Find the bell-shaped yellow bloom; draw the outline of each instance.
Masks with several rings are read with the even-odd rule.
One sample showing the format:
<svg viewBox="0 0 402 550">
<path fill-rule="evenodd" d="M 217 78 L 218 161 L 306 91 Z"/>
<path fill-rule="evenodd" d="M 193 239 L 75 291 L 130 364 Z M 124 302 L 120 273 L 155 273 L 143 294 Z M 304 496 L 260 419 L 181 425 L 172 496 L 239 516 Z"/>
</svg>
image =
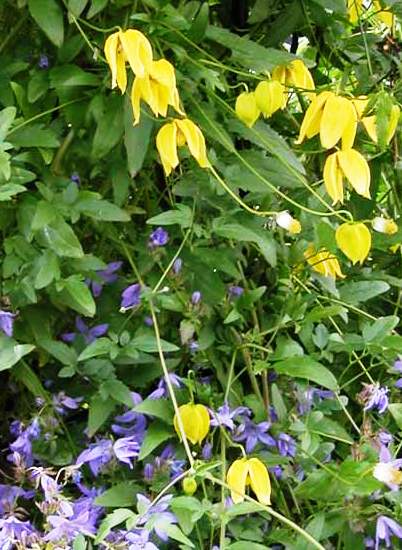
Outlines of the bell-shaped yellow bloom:
<svg viewBox="0 0 402 550">
<path fill-rule="evenodd" d="M 284 66 L 279 66 L 274 69 L 272 73 L 272 79 L 277 81 L 289 88 L 295 88 L 305 93 L 305 94 L 310 100 L 314 100 L 315 94 L 308 90 L 315 90 L 315 85 L 311 73 L 302 60 L 297 59 Z M 282 107 L 286 106 L 287 98 L 285 94 L 283 101 Z"/>
<path fill-rule="evenodd" d="M 141 99 L 148 104 L 155 116 L 161 115 L 166 117 L 169 104 L 180 114 L 184 114 L 180 108 L 178 91 L 176 85 L 175 71 L 173 65 L 165 59 L 162 59 L 157 61 L 153 61 L 149 67 L 149 72 L 142 77 L 136 76 L 133 85 L 131 95 L 131 100 L 134 118 L 134 124 L 138 124 L 140 117 L 140 105 Z"/>
<path fill-rule="evenodd" d="M 370 7 L 374 10 L 375 17 L 389 28 L 392 28 L 393 24 L 393 15 L 391 11 L 387 7 L 383 8 L 379 0 L 372 0 Z M 348 0 L 347 4 L 349 20 L 354 26 L 358 21 L 359 19 L 365 11 L 364 0 Z"/>
<path fill-rule="evenodd" d="M 347 0 L 347 8 L 349 20 L 351 23 L 355 25 L 358 21 L 364 10 L 363 5 L 363 0 Z"/>
<path fill-rule="evenodd" d="M 269 81 L 263 81 L 259 83 L 254 92 L 257 108 L 260 110 L 264 117 L 269 117 L 284 106 L 284 99 L 286 104 L 286 94 L 284 86 L 276 80 Z"/>
<path fill-rule="evenodd" d="M 271 487 L 269 475 L 266 467 L 258 458 L 242 458 L 233 462 L 229 468 L 227 474 L 227 483 L 231 490 L 231 496 L 234 503 L 239 503 L 243 501 L 246 488 L 249 484 L 259 502 L 266 505 L 270 505 Z"/>
<path fill-rule="evenodd" d="M 345 223 L 338 227 L 335 234 L 337 244 L 341 251 L 355 264 L 358 262 L 362 263 L 367 257 L 371 247 L 371 233 L 364 223 L 355 223 L 351 222 L 349 223 Z"/>
<path fill-rule="evenodd" d="M 305 138 L 310 138 L 320 133 L 320 140 L 323 147 L 327 149 L 333 148 L 342 137 L 342 147 L 347 149 L 352 147 L 356 133 L 357 121 L 356 111 L 351 101 L 346 98 L 337 95 L 332 92 L 324 91 L 317 95 L 311 103 L 306 112 L 301 126 L 299 138 L 296 143 L 301 144 Z"/>
<path fill-rule="evenodd" d="M 305 258 L 314 271 L 318 272 L 320 274 L 334 279 L 339 278 L 343 278 L 346 276 L 342 273 L 340 265 L 336 256 L 324 248 L 317 252 L 315 249 L 313 244 L 310 244 L 304 253 Z"/>
<path fill-rule="evenodd" d="M 394 21 L 394 16 L 392 12 L 387 8 L 383 9 L 379 0 L 373 0 L 372 5 L 376 13 L 376 18 L 378 19 L 389 28 L 392 28 Z"/>
<path fill-rule="evenodd" d="M 301 231 L 301 225 L 299 221 L 291 216 L 288 211 L 283 211 L 276 214 L 275 220 L 277 225 L 282 228 L 287 230 L 290 234 L 299 234 Z"/>
<path fill-rule="evenodd" d="M 115 32 L 106 39 L 104 48 L 105 56 L 110 68 L 112 75 L 112 89 L 118 86 L 122 93 L 126 92 L 127 78 L 125 65 L 127 60 L 135 75 L 142 77 L 147 73 L 151 64 L 153 56 L 151 45 L 146 37 L 139 31 L 132 29 Z"/>
<path fill-rule="evenodd" d="M 372 226 L 375 231 L 385 234 L 390 235 L 394 234 L 398 231 L 398 227 L 396 223 L 393 219 L 389 219 L 382 217 L 375 217 L 372 221 Z"/>
<path fill-rule="evenodd" d="M 335 152 L 328 156 L 325 163 L 323 175 L 325 188 L 335 204 L 339 202 L 343 203 L 343 179 L 346 178 L 357 193 L 366 198 L 370 198 L 370 172 L 368 164 L 364 157 L 357 151 L 353 149 L 348 149 Z"/>
<path fill-rule="evenodd" d="M 235 107 L 235 111 L 238 118 L 245 124 L 249 127 L 253 126 L 260 115 L 260 111 L 257 106 L 255 94 L 254 92 L 243 92 L 237 97 Z"/>
<path fill-rule="evenodd" d="M 164 124 L 158 132 L 156 139 L 156 144 L 166 176 L 170 174 L 172 170 L 178 166 L 179 162 L 177 151 L 177 147 L 187 144 L 191 154 L 202 168 L 208 168 L 210 164 L 207 158 L 205 140 L 203 135 L 198 126 L 193 123 L 190 119 L 174 119 L 174 121 Z"/>
<path fill-rule="evenodd" d="M 201 404 L 188 403 L 179 407 L 180 416 L 182 420 L 184 431 L 187 437 L 192 444 L 201 443 L 208 433 L 210 426 L 210 417 L 207 408 Z M 174 419 L 174 427 L 179 437 L 180 437 L 180 433 L 177 416 L 175 414 Z"/>
</svg>

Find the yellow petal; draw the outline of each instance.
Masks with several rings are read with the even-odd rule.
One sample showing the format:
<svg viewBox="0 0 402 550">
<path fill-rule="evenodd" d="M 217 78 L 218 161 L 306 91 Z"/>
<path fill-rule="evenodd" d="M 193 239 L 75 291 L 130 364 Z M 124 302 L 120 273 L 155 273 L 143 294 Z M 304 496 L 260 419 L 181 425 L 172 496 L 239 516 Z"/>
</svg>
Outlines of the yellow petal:
<svg viewBox="0 0 402 550">
<path fill-rule="evenodd" d="M 373 8 L 375 9 L 376 13 L 376 17 L 387 26 L 387 27 L 392 28 L 394 20 L 394 17 L 392 12 L 388 9 L 382 9 L 381 3 L 377 0 L 373 0 Z"/>
<path fill-rule="evenodd" d="M 260 112 L 257 106 L 255 96 L 253 92 L 243 92 L 238 96 L 236 100 L 235 109 L 237 117 L 249 127 L 252 127 L 258 118 L 260 114 Z"/>
<path fill-rule="evenodd" d="M 159 130 L 156 139 L 156 144 L 166 176 L 169 175 L 171 172 L 179 163 L 177 152 L 177 127 L 175 123 L 167 123 Z"/>
<path fill-rule="evenodd" d="M 210 166 L 209 162 L 207 158 L 205 140 L 201 130 L 189 119 L 175 119 L 175 123 L 180 131 L 184 136 L 187 144 L 192 155 L 197 161 L 202 168 L 206 168 Z"/>
<path fill-rule="evenodd" d="M 141 84 L 140 80 L 137 76 L 134 80 L 131 92 L 131 102 L 133 113 L 134 125 L 138 124 L 140 119 L 140 115 L 141 111 L 140 112 L 141 90 Z"/>
<path fill-rule="evenodd" d="M 272 74 L 272 79 L 277 81 L 281 83 L 283 85 L 285 85 L 286 79 L 286 67 L 284 66 L 278 66 L 273 69 Z"/>
<path fill-rule="evenodd" d="M 270 505 L 271 487 L 269 475 L 266 467 L 259 459 L 255 458 L 248 459 L 248 472 L 250 480 L 250 484 L 253 491 L 256 495 L 259 502 L 266 505 Z"/>
<path fill-rule="evenodd" d="M 371 233 L 364 223 L 345 223 L 337 228 L 335 236 L 337 244 L 341 251 L 355 264 L 358 262 L 362 263 L 368 256 L 371 246 Z"/>
<path fill-rule="evenodd" d="M 356 192 L 362 196 L 370 199 L 370 170 L 367 162 L 363 156 L 357 151 L 353 149 L 338 151 L 337 156 L 342 171 Z"/>
<path fill-rule="evenodd" d="M 104 51 L 106 59 L 111 71 L 112 75 L 112 90 L 117 86 L 117 74 L 118 70 L 117 65 L 117 56 L 119 45 L 119 33 L 117 32 L 111 35 L 106 39 L 104 47 Z"/>
<path fill-rule="evenodd" d="M 176 86 L 176 82 L 175 71 L 173 65 L 165 59 L 161 59 L 157 61 L 153 61 L 150 67 L 150 75 L 152 79 L 156 80 L 168 88 L 173 90 Z"/>
<path fill-rule="evenodd" d="M 373 142 L 376 143 L 378 142 L 376 123 L 376 117 L 377 116 L 373 115 L 371 116 L 362 118 L 361 121 L 366 131 Z"/>
<path fill-rule="evenodd" d="M 323 108 L 326 102 L 330 97 L 334 95 L 333 92 L 325 91 L 316 96 L 311 103 L 308 108 L 304 116 L 300 131 L 299 137 L 295 144 L 301 144 L 306 137 L 311 138 L 319 132 L 320 124 Z"/>
<path fill-rule="evenodd" d="M 231 491 L 231 496 L 234 503 L 239 503 L 244 500 L 244 496 L 246 485 L 246 481 L 248 474 L 248 468 L 247 459 L 243 458 L 237 460 L 232 463 L 228 470 L 226 479 Z"/>
<path fill-rule="evenodd" d="M 342 272 L 338 261 L 336 257 L 331 253 L 327 250 L 323 249 L 318 252 L 315 251 L 314 247 L 311 243 L 303 254 L 309 264 L 312 266 L 313 270 L 325 276 L 334 278 L 338 277 L 343 278 L 345 277 Z"/>
<path fill-rule="evenodd" d="M 151 65 L 153 55 L 151 45 L 146 37 L 139 31 L 133 29 L 129 29 L 119 33 L 121 44 L 127 60 L 129 63 L 135 75 L 142 77 L 147 73 L 148 73 Z"/>
<path fill-rule="evenodd" d="M 323 173 L 324 184 L 327 192 L 333 201 L 333 205 L 339 202 L 343 203 L 344 198 L 343 187 L 343 175 L 338 162 L 338 154 L 337 152 L 328 156 L 325 162 Z"/>
<path fill-rule="evenodd" d="M 362 116 L 369 102 L 369 100 L 367 96 L 359 96 L 351 100 L 356 110 L 358 118 L 361 119 Z"/>
<path fill-rule="evenodd" d="M 338 259 L 333 255 L 330 256 L 332 257 L 327 260 L 327 264 L 329 264 L 329 270 L 332 277 L 336 279 L 337 277 L 340 278 L 345 278 L 345 275 L 342 273 L 340 265 Z"/>
<path fill-rule="evenodd" d="M 301 92 L 306 92 L 305 95 L 311 100 L 313 100 L 315 96 L 315 93 L 308 93 L 308 90 L 315 90 L 315 86 L 314 81 L 310 72 L 302 60 L 297 59 L 291 62 L 289 66 L 288 77 L 287 83 L 288 83 L 296 88 L 300 89 Z"/>
<path fill-rule="evenodd" d="M 116 62 L 117 60 L 117 84 L 122 93 L 124 93 L 126 89 L 127 85 L 127 77 L 125 59 L 123 52 L 118 52 Z"/>
<path fill-rule="evenodd" d="M 259 83 L 255 90 L 255 98 L 257 107 L 262 113 L 267 118 L 283 106 L 284 87 L 279 82 L 275 80 L 270 81 L 263 81 Z"/>
<path fill-rule="evenodd" d="M 395 133 L 396 129 L 398 125 L 400 114 L 400 109 L 398 105 L 393 105 L 391 110 L 389 123 L 388 127 L 387 142 L 389 144 L 391 140 Z"/>
<path fill-rule="evenodd" d="M 320 139 L 323 147 L 329 149 L 335 146 L 344 133 L 348 125 L 355 121 L 354 123 L 357 124 L 355 110 L 352 103 L 345 98 L 332 94 L 325 103 L 321 119 L 320 128 Z"/>
<path fill-rule="evenodd" d="M 363 0 L 348 0 L 347 4 L 348 12 L 349 19 L 352 24 L 356 24 L 358 21 L 361 14 L 363 10 Z"/>
<path fill-rule="evenodd" d="M 288 211 L 283 211 L 276 214 L 276 218 L 275 218 L 277 225 L 287 230 L 292 234 L 299 234 L 301 231 L 301 225 L 299 221 L 291 216 Z"/>
<path fill-rule="evenodd" d="M 210 417 L 207 409 L 204 405 L 200 404 L 196 404 L 194 407 L 194 414 L 193 423 L 195 423 L 198 431 L 197 436 L 197 442 L 200 443 L 204 440 L 209 431 L 210 425 Z"/>
<path fill-rule="evenodd" d="M 342 135 L 342 149 L 349 149 L 353 147 L 354 142 L 356 134 L 357 128 L 358 117 L 356 111 L 352 102 L 348 100 L 348 102 L 351 107 L 351 111 L 349 111 L 349 115 L 348 120 Z"/>
</svg>

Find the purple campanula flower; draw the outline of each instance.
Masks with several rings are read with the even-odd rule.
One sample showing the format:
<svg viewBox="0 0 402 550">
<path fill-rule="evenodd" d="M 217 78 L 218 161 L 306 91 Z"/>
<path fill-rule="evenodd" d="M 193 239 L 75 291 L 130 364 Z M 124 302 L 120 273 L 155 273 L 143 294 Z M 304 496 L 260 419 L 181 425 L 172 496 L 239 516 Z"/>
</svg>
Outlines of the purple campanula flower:
<svg viewBox="0 0 402 550">
<path fill-rule="evenodd" d="M 363 541 L 366 549 L 373 548 L 375 547 L 375 540 L 371 537 L 365 537 Z"/>
<path fill-rule="evenodd" d="M 27 491 L 19 487 L 11 485 L 6 485 L 0 484 L 0 516 L 6 515 L 8 513 L 16 506 L 16 502 L 18 498 L 31 499 L 34 495 L 34 491 Z"/>
<path fill-rule="evenodd" d="M 20 547 L 27 548 L 31 546 L 31 543 L 35 542 L 37 538 L 37 534 L 34 528 L 29 521 L 22 521 L 11 515 L 0 519 L 0 548 L 3 550 L 10 550 L 16 547 L 16 543 Z"/>
<path fill-rule="evenodd" d="M 122 296 L 121 303 L 121 309 L 123 312 L 139 305 L 141 300 L 140 293 L 141 295 L 141 286 L 138 282 L 134 284 L 129 286 L 122 292 L 121 298 Z"/>
<path fill-rule="evenodd" d="M 232 285 L 228 287 L 228 296 L 230 300 L 232 300 L 239 297 L 243 295 L 244 291 L 244 288 L 236 285 Z"/>
<path fill-rule="evenodd" d="M 146 417 L 142 414 L 130 409 L 129 409 L 121 415 L 115 417 L 115 422 L 112 426 L 112 430 L 115 434 L 125 436 L 135 436 L 136 440 L 141 444 L 145 435 L 146 425 Z M 130 392 L 133 403 L 134 406 L 142 402 L 142 397 L 137 392 Z"/>
<path fill-rule="evenodd" d="M 83 397 L 79 397 L 73 398 L 66 395 L 64 391 L 61 391 L 53 395 L 52 400 L 55 409 L 60 415 L 64 415 L 71 411 L 79 409 L 79 404 L 83 401 Z"/>
<path fill-rule="evenodd" d="M 321 390 L 317 388 L 308 388 L 298 393 L 298 400 L 297 409 L 299 414 L 303 415 L 309 412 L 312 408 L 313 404 L 318 403 L 324 399 L 330 399 L 334 397 L 333 391 L 327 390 Z"/>
<path fill-rule="evenodd" d="M 154 467 L 151 463 L 147 463 L 144 467 L 143 473 L 145 481 L 151 481 L 154 475 Z"/>
<path fill-rule="evenodd" d="M 377 519 L 376 527 L 375 546 L 375 550 L 379 550 L 381 541 L 385 541 L 386 547 L 389 548 L 395 548 L 391 542 L 391 537 L 394 536 L 402 540 L 402 526 L 392 519 L 386 516 L 380 515 Z"/>
<path fill-rule="evenodd" d="M 359 396 L 365 405 L 364 407 L 364 411 L 370 410 L 377 409 L 379 414 L 383 414 L 388 408 L 389 401 L 388 398 L 389 389 L 386 387 L 380 387 L 378 383 L 374 384 L 364 384 L 364 388 Z"/>
<path fill-rule="evenodd" d="M 93 296 L 96 298 L 100 296 L 102 292 L 104 284 L 111 284 L 117 281 L 118 277 L 117 272 L 121 267 L 123 263 L 122 261 L 117 261 L 115 262 L 108 263 L 105 269 L 96 271 L 96 275 L 98 278 L 98 280 L 89 279 L 89 284 L 92 291 Z"/>
<path fill-rule="evenodd" d="M 40 69 L 44 69 L 44 70 L 49 68 L 49 64 L 50 65 L 48 56 L 44 54 L 40 54 L 40 56 L 38 62 L 38 66 Z"/>
<path fill-rule="evenodd" d="M 149 247 L 152 248 L 162 247 L 166 245 L 168 243 L 169 239 L 169 235 L 167 231 L 161 227 L 159 227 L 153 231 L 150 235 L 149 240 Z"/>
<path fill-rule="evenodd" d="M 14 320 L 16 316 L 17 315 L 6 311 L 0 310 L 0 330 L 7 336 L 11 338 L 13 334 L 13 330 Z"/>
<path fill-rule="evenodd" d="M 136 530 L 125 535 L 125 540 L 129 543 L 128 550 L 159 550 L 156 545 L 149 541 L 150 532 L 146 529 Z"/>
<path fill-rule="evenodd" d="M 78 186 L 81 183 L 80 176 L 77 172 L 73 172 L 70 176 L 70 181 L 77 184 Z"/>
<path fill-rule="evenodd" d="M 9 430 L 11 435 L 16 438 L 21 434 L 23 430 L 23 426 L 22 422 L 18 420 L 15 420 L 10 423 L 10 425 Z"/>
<path fill-rule="evenodd" d="M 182 268 L 183 262 L 181 258 L 177 258 L 174 262 L 173 264 L 173 268 L 172 268 L 175 275 L 177 275 L 181 272 Z"/>
<path fill-rule="evenodd" d="M 276 443 L 273 437 L 267 433 L 271 425 L 270 422 L 265 421 L 258 424 L 256 424 L 248 418 L 246 418 L 243 423 L 238 426 L 235 432 L 234 440 L 239 442 L 246 441 L 246 452 L 251 453 L 258 443 L 261 443 L 268 446 L 276 446 Z"/>
<path fill-rule="evenodd" d="M 69 343 L 74 341 L 79 334 L 83 336 L 87 345 L 93 342 L 98 338 L 106 334 L 110 325 L 104 324 L 97 325 L 91 328 L 88 327 L 81 317 L 77 316 L 75 321 L 77 332 L 65 333 L 61 335 L 61 339 L 65 342 Z"/>
<path fill-rule="evenodd" d="M 38 439 L 40 435 L 40 428 L 39 421 L 36 417 L 29 426 L 24 430 L 22 430 L 20 425 L 18 436 L 14 442 L 10 444 L 9 448 L 12 453 L 7 457 L 9 461 L 17 465 L 17 462 L 23 461 L 24 465 L 28 467 L 32 466 L 33 462 L 32 441 Z"/>
<path fill-rule="evenodd" d="M 201 455 L 204 460 L 211 460 L 212 456 L 212 451 L 213 447 L 211 443 L 210 442 L 206 442 L 202 448 Z"/>
<path fill-rule="evenodd" d="M 270 419 L 272 422 L 277 422 L 279 419 L 278 415 L 274 406 L 270 405 L 269 407 L 269 411 Z"/>
<path fill-rule="evenodd" d="M 91 443 L 88 448 L 81 452 L 76 461 L 77 466 L 86 463 L 88 463 L 90 469 L 93 475 L 96 477 L 113 458 L 112 449 L 112 441 L 108 439 L 101 439 L 95 443 Z"/>
<path fill-rule="evenodd" d="M 146 496 L 139 493 L 137 495 L 137 507 L 140 515 L 137 521 L 137 525 L 142 526 L 146 524 L 148 525 L 148 521 L 152 525 L 151 529 L 155 531 L 159 538 L 165 542 L 168 540 L 168 535 L 166 532 L 166 525 L 177 523 L 177 519 L 173 513 L 167 511 L 173 495 L 167 495 L 163 497 L 153 506 L 152 503 Z"/>
<path fill-rule="evenodd" d="M 138 457 L 140 449 L 140 445 L 134 436 L 125 437 L 117 439 L 113 445 L 113 450 L 116 457 L 119 461 L 128 465 L 132 470 L 133 466 L 132 459 L 136 459 Z"/>
<path fill-rule="evenodd" d="M 60 495 L 60 488 L 56 481 L 47 473 L 43 467 L 39 467 L 31 469 L 30 476 L 31 480 L 35 482 L 36 488 L 40 487 L 43 493 L 46 502 L 51 502 L 57 499 Z"/>
<path fill-rule="evenodd" d="M 241 415 L 250 416 L 251 412 L 248 407 L 241 406 L 231 410 L 227 402 L 223 402 L 225 403 L 215 412 L 210 409 L 211 419 L 211 426 L 220 426 L 225 427 L 232 431 L 236 428 L 235 427 L 233 420 Z"/>
<path fill-rule="evenodd" d="M 144 322 L 146 326 L 151 327 L 153 326 L 153 320 L 151 316 L 147 316 L 144 318 Z"/>
<path fill-rule="evenodd" d="M 199 291 L 197 290 L 193 292 L 191 298 L 191 303 L 194 305 L 198 305 L 202 298 L 202 293 Z"/>
<path fill-rule="evenodd" d="M 281 479 L 283 476 L 283 470 L 281 466 L 277 465 L 270 467 L 269 470 L 277 479 Z"/>
<path fill-rule="evenodd" d="M 296 443 L 294 439 L 289 435 L 284 433 L 280 433 L 277 442 L 279 453 L 283 456 L 287 456 L 294 457 L 296 454 Z"/>
<path fill-rule="evenodd" d="M 195 340 L 191 339 L 188 343 L 188 347 L 191 353 L 196 353 L 199 349 L 199 343 Z"/>
<path fill-rule="evenodd" d="M 148 397 L 148 399 L 152 399 L 154 400 L 166 397 L 168 396 L 168 390 L 166 382 L 163 376 L 159 381 L 157 389 L 152 392 Z M 169 373 L 169 379 L 172 385 L 180 389 L 183 385 L 182 379 L 177 375 L 173 373 Z"/>
</svg>

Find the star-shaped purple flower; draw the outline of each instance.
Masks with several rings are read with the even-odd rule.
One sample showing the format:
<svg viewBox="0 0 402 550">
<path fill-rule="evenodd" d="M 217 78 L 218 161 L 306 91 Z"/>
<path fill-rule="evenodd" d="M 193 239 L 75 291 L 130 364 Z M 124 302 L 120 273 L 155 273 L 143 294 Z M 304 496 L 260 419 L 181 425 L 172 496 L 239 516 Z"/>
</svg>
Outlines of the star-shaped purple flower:
<svg viewBox="0 0 402 550">
<path fill-rule="evenodd" d="M 13 334 L 13 330 L 14 320 L 16 316 L 17 315 L 6 311 L 0 310 L 0 330 L 7 336 L 11 338 Z"/>
<path fill-rule="evenodd" d="M 130 309 L 139 305 L 140 303 L 141 286 L 138 282 L 129 286 L 122 292 L 121 309 L 124 311 Z"/>
<path fill-rule="evenodd" d="M 149 240 L 149 247 L 152 248 L 162 247 L 166 245 L 168 243 L 169 239 L 169 235 L 167 231 L 161 227 L 159 227 L 153 231 L 150 235 Z"/>
<path fill-rule="evenodd" d="M 250 416 L 251 412 L 248 407 L 241 406 L 231 410 L 227 402 L 224 403 L 216 412 L 210 409 L 209 411 L 211 415 L 211 420 L 210 424 L 215 427 L 220 426 L 225 427 L 232 431 L 235 429 L 234 421 L 233 420 L 242 415 Z"/>
<path fill-rule="evenodd" d="M 271 425 L 271 422 L 266 421 L 256 424 L 246 417 L 244 423 L 240 424 L 236 430 L 233 440 L 240 442 L 246 441 L 246 452 L 251 453 L 259 442 L 268 446 L 276 446 L 276 442 L 274 438 L 267 433 Z"/>
<path fill-rule="evenodd" d="M 61 339 L 65 342 L 70 343 L 74 341 L 79 334 L 83 336 L 87 345 L 93 342 L 98 338 L 106 334 L 108 330 L 109 326 L 107 323 L 94 326 L 95 327 L 89 328 L 86 324 L 81 317 L 77 316 L 75 324 L 78 332 L 65 333 L 61 335 Z"/>
</svg>

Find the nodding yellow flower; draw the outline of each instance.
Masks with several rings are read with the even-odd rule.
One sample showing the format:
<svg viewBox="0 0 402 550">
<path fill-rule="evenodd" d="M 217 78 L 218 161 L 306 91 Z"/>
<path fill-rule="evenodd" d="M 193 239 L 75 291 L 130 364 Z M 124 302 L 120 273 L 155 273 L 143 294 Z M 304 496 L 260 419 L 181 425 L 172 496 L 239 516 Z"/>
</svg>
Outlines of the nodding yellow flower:
<svg viewBox="0 0 402 550">
<path fill-rule="evenodd" d="M 269 476 L 266 466 L 257 458 L 242 458 L 233 462 L 229 468 L 227 474 L 227 483 L 231 490 L 231 496 L 234 503 L 239 503 L 243 501 L 246 488 L 249 484 L 259 502 L 266 505 L 270 505 L 271 487 Z"/>
<path fill-rule="evenodd" d="M 301 225 L 299 221 L 291 216 L 287 211 L 283 211 L 276 214 L 275 220 L 278 226 L 282 228 L 287 230 L 290 234 L 299 234 L 301 231 Z"/>
<path fill-rule="evenodd" d="M 191 119 L 175 119 L 171 122 L 164 124 L 158 132 L 156 139 L 156 144 L 166 176 L 170 174 L 174 168 L 178 167 L 179 161 L 177 150 L 177 146 L 183 146 L 187 143 L 189 149 L 191 154 L 202 168 L 208 168 L 210 164 L 207 158 L 205 140 L 203 135 L 198 126 L 194 124 Z"/>
<path fill-rule="evenodd" d="M 317 252 L 315 249 L 313 244 L 310 244 L 304 253 L 304 255 L 307 261 L 311 266 L 313 270 L 324 276 L 334 278 L 332 279 L 341 278 L 345 278 L 345 275 L 342 273 L 340 265 L 336 256 L 324 248 Z"/>
<path fill-rule="evenodd" d="M 210 417 L 207 408 L 201 404 L 188 403 L 179 407 L 179 410 L 186 436 L 192 444 L 201 443 L 208 433 L 210 426 Z M 174 427 L 179 437 L 180 437 L 180 433 L 177 416 L 175 414 L 174 419 Z"/>
<path fill-rule="evenodd" d="M 358 21 L 360 17 L 364 10 L 363 5 L 363 0 L 347 0 L 347 8 L 349 20 L 354 26 Z"/>
<path fill-rule="evenodd" d="M 235 111 L 238 118 L 245 124 L 249 127 L 253 126 L 260 115 L 260 111 L 257 106 L 255 94 L 254 92 L 243 92 L 237 97 L 235 107 Z"/>
<path fill-rule="evenodd" d="M 336 231 L 335 236 L 337 244 L 341 251 L 355 264 L 359 261 L 360 265 L 368 256 L 371 246 L 371 233 L 364 223 L 347 222 L 339 226 Z"/>
<path fill-rule="evenodd" d="M 308 90 L 315 90 L 315 85 L 311 73 L 302 60 L 297 59 L 284 66 L 277 66 L 272 72 L 272 78 L 288 88 L 294 88 L 298 89 L 307 96 L 312 101 L 314 98 L 316 94 Z M 282 107 L 286 105 L 287 101 L 287 97 L 285 93 L 284 95 Z"/>
<path fill-rule="evenodd" d="M 343 191 L 343 179 L 346 178 L 357 193 L 366 198 L 370 198 L 370 170 L 367 162 L 363 156 L 357 151 L 353 149 L 348 149 L 335 152 L 328 156 L 325 162 L 324 167 L 323 176 L 325 188 L 335 204 L 339 202 L 343 203 L 344 196 Z"/>
<path fill-rule="evenodd" d="M 169 104 L 180 114 L 184 114 L 180 108 L 178 91 L 176 85 L 176 79 L 173 65 L 165 59 L 162 59 L 157 61 L 153 61 L 149 67 L 149 72 L 142 77 L 136 76 L 132 88 L 131 97 L 134 119 L 134 124 L 138 124 L 140 117 L 140 105 L 141 99 L 147 103 L 156 116 L 161 115 L 166 117 Z"/>
<path fill-rule="evenodd" d="M 260 110 L 264 117 L 269 117 L 278 110 L 284 107 L 284 99 L 286 105 L 286 94 L 284 86 L 276 80 L 272 80 L 270 81 L 263 81 L 259 83 L 254 92 L 257 108 Z"/>
<path fill-rule="evenodd" d="M 389 235 L 395 234 L 398 230 L 398 227 L 396 223 L 393 219 L 389 219 L 382 217 L 375 217 L 371 222 L 372 226 L 375 231 Z"/>
<path fill-rule="evenodd" d="M 126 65 L 127 60 L 135 75 L 142 77 L 147 73 L 151 64 L 153 56 L 151 45 L 146 37 L 139 31 L 132 29 L 127 30 L 115 32 L 107 38 L 104 47 L 104 53 L 112 74 L 112 89 L 118 86 L 122 93 L 125 92 L 127 84 Z"/>
<path fill-rule="evenodd" d="M 389 8 L 382 8 L 380 0 L 372 0 L 371 7 L 373 8 L 374 12 L 376 18 L 387 26 L 387 27 L 392 28 L 393 24 L 393 15 Z M 352 24 L 355 25 L 365 10 L 364 5 L 364 0 L 348 0 L 347 5 L 349 19 Z"/>
<path fill-rule="evenodd" d="M 379 0 L 373 0 L 372 5 L 376 12 L 376 18 L 378 19 L 384 24 L 391 29 L 393 26 L 394 20 L 394 16 L 390 9 L 388 8 L 383 9 Z"/>
<path fill-rule="evenodd" d="M 306 137 L 311 138 L 319 133 L 321 143 L 324 148 L 328 149 L 333 148 L 342 138 L 342 148 L 348 149 L 353 146 L 357 125 L 357 118 L 356 111 L 351 101 L 332 92 L 328 91 L 324 91 L 317 95 L 312 101 L 305 114 L 301 127 L 299 137 L 295 144 L 301 144 Z"/>
</svg>

